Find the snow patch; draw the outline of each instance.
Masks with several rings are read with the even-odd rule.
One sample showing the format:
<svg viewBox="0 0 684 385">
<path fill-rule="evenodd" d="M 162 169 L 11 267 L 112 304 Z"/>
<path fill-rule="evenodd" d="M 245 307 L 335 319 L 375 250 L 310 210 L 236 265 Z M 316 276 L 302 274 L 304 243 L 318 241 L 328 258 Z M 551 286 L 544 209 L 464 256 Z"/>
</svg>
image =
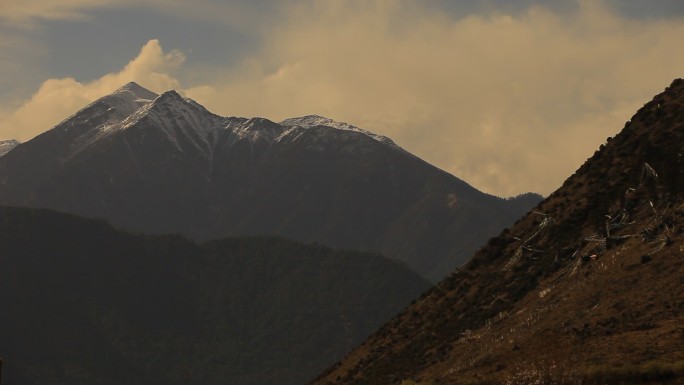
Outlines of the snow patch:
<svg viewBox="0 0 684 385">
<path fill-rule="evenodd" d="M 248 140 L 253 143 L 260 141 L 274 142 L 282 135 L 285 130 L 285 128 L 281 125 L 264 118 L 252 118 L 232 127 L 232 132 L 239 138 Z"/>
<path fill-rule="evenodd" d="M 124 118 L 129 116 L 141 108 L 149 104 L 159 96 L 133 82 L 131 82 L 120 88 L 113 93 L 102 98 L 94 103 L 106 103 L 109 107 L 108 111 L 113 113 L 119 117 Z"/>
<path fill-rule="evenodd" d="M 114 94 L 121 93 L 129 93 L 134 95 L 136 99 L 147 100 L 152 100 L 156 99 L 159 95 L 145 88 L 134 82 L 130 82 L 115 91 Z"/>
<path fill-rule="evenodd" d="M 142 109 L 150 105 L 158 95 L 133 83 L 129 83 L 114 92 L 95 101 L 53 128 L 65 132 L 75 132 L 76 136 L 70 146 L 68 158 L 72 157 L 102 139 L 117 131 L 125 121 Z"/>
<path fill-rule="evenodd" d="M 209 158 L 213 159 L 213 151 L 218 137 L 217 132 L 223 129 L 225 119 L 208 111 L 202 106 L 190 99 L 184 98 L 175 91 L 168 91 L 161 95 L 148 105 L 140 109 L 122 123 L 121 129 L 127 129 L 134 126 L 145 119 L 145 123 L 152 123 L 165 134 L 166 138 L 177 147 L 179 151 L 183 151 L 182 142 L 186 141 Z"/>
<path fill-rule="evenodd" d="M 12 139 L 13 140 L 0 140 L 0 156 L 2 156 L 6 154 L 18 145 L 20 144 L 20 142 L 16 140 Z"/>
<path fill-rule="evenodd" d="M 339 122 L 332 120 L 332 119 L 317 115 L 306 115 L 306 116 L 291 118 L 282 121 L 280 124 L 286 127 L 293 127 L 298 126 L 307 129 L 317 126 L 325 126 L 335 128 L 341 130 L 359 132 L 379 142 L 394 148 L 401 149 L 400 147 L 393 142 L 390 138 L 380 135 L 378 135 L 368 131 L 344 122 Z"/>
</svg>

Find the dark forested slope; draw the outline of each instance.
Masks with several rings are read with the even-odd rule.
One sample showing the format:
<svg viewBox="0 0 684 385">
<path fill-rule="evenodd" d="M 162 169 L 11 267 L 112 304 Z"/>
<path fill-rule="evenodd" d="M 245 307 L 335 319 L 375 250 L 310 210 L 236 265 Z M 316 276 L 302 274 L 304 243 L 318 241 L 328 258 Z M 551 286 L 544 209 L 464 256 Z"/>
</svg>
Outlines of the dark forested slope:
<svg viewBox="0 0 684 385">
<path fill-rule="evenodd" d="M 428 283 L 406 267 L 374 254 L 340 251 L 273 238 L 230 238 L 199 245 L 179 236 L 137 236 L 117 231 L 104 222 L 84 219 L 45 210 L 0 208 L 0 357 L 4 357 L 4 383 L 13 384 L 265 384 L 301 384 L 338 359 L 428 287 Z"/>
</svg>

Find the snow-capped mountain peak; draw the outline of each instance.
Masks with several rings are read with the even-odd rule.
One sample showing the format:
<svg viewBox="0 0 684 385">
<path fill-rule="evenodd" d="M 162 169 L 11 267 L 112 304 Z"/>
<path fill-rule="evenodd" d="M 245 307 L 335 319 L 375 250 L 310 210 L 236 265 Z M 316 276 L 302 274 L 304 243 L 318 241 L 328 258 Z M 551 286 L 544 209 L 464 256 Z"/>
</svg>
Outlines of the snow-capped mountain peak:
<svg viewBox="0 0 684 385">
<path fill-rule="evenodd" d="M 137 111 L 143 107 L 148 105 L 159 96 L 135 83 L 131 82 L 113 92 L 98 99 L 88 105 L 56 126 L 62 130 L 71 130 L 73 127 L 83 132 L 83 127 L 89 127 L 95 131 L 101 131 L 119 123 L 133 115 Z"/>
<path fill-rule="evenodd" d="M 280 124 L 284 126 L 299 126 L 305 128 L 310 128 L 316 126 L 327 126 L 336 128 L 340 129 L 353 130 L 358 130 L 358 127 L 356 127 L 344 122 L 338 122 L 332 119 L 318 115 L 312 114 L 314 115 L 307 115 L 299 117 L 295 117 L 283 120 Z"/>
<path fill-rule="evenodd" d="M 73 137 L 68 150 L 64 155 L 63 159 L 68 159 L 98 141 L 120 130 L 124 124 L 143 109 L 150 106 L 155 99 L 159 98 L 157 94 L 142 87 L 136 83 L 131 82 L 111 93 L 96 100 L 84 108 L 54 127 L 55 132 Z"/>
<path fill-rule="evenodd" d="M 283 120 L 280 124 L 286 127 L 301 127 L 306 129 L 318 126 L 325 126 L 335 128 L 341 130 L 358 132 L 363 134 L 386 145 L 399 149 L 402 149 L 389 138 L 381 135 L 376 134 L 344 122 L 339 122 L 329 118 L 318 115 L 306 115 L 304 116 L 291 118 Z"/>
<path fill-rule="evenodd" d="M 219 116 L 208 111 L 205 107 L 173 90 L 158 95 L 134 82 L 130 82 L 110 94 L 100 98 L 55 127 L 55 133 L 68 135 L 71 139 L 67 150 L 61 158 L 65 160 L 70 158 L 104 138 L 132 129 L 155 130 L 160 133 L 181 152 L 193 149 L 198 150 L 208 158 L 213 160 L 213 153 L 220 138 L 225 138 L 224 143 L 236 143 L 240 141 L 248 141 L 252 143 L 271 143 L 295 140 L 311 129 L 322 126 L 342 131 L 359 133 L 389 147 L 405 152 L 390 139 L 384 136 L 374 134 L 355 126 L 318 115 L 310 115 L 287 119 L 279 123 L 257 117 L 251 119 Z"/>
<path fill-rule="evenodd" d="M 145 88 L 134 82 L 130 82 L 115 91 L 114 94 L 123 94 L 128 93 L 133 95 L 137 99 L 150 100 L 155 100 L 158 96 L 157 94 Z"/>
<path fill-rule="evenodd" d="M 226 118 L 213 114 L 191 99 L 181 96 L 178 92 L 171 90 L 160 95 L 150 103 L 142 107 L 120 124 L 120 129 L 128 129 L 140 125 L 147 128 L 155 127 L 164 133 L 166 138 L 180 151 L 184 151 L 182 143 L 189 143 L 208 157 L 212 157 L 213 149 L 219 131 L 223 129 Z M 185 140 L 180 140 L 181 135 Z"/>
</svg>

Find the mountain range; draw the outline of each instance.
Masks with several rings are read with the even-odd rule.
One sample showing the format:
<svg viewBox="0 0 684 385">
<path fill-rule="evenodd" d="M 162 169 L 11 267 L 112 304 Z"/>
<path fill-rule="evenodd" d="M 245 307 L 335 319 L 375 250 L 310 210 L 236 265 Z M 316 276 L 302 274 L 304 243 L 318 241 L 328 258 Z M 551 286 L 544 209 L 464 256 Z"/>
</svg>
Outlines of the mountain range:
<svg viewBox="0 0 684 385">
<path fill-rule="evenodd" d="M 104 221 L 81 218 L 48 210 L 0 207 L 0 357 L 4 358 L 4 383 L 28 385 L 49 384 L 207 384 L 302 384 L 339 359 L 431 285 L 407 267 L 375 254 L 333 250 L 319 245 L 306 245 L 278 238 L 229 238 L 198 244 L 176 235 L 134 235 L 116 230 Z"/>
<path fill-rule="evenodd" d="M 458 262 L 471 242 L 538 199 L 534 194 L 506 200 L 486 195 L 413 156 L 387 138 L 319 116 L 307 116 L 276 123 L 260 118 L 220 117 L 173 91 L 158 95 L 132 83 L 91 104 L 52 129 L 26 143 L 0 142 L 0 203 L 49 208 L 110 220 L 115 224 L 42 209 L 2 207 L 0 213 L 0 308 L 10 316 L 0 317 L 0 356 L 5 357 L 5 377 L 12 383 L 301 384 L 320 373 L 311 385 L 558 384 L 680 384 L 684 379 L 684 159 L 684 80 L 678 79 L 636 113 L 617 136 L 608 139 L 563 185 L 432 287 L 409 267 L 434 280 Z M 225 235 L 275 235 L 339 246 L 382 251 L 408 265 L 370 253 L 343 251 L 271 237 L 221 238 Z M 185 235 L 133 235 L 115 227 L 150 233 L 177 232 Z M 412 297 L 413 303 L 391 319 Z"/>
<path fill-rule="evenodd" d="M 389 139 L 353 126 L 318 116 L 307 116 L 275 122 L 262 118 L 221 117 L 173 90 L 158 95 L 132 82 L 112 93 L 96 101 L 44 133 L 24 143 L 8 142 L 0 148 L 0 205 L 49 208 L 86 217 L 101 218 L 130 231 L 155 234 L 179 233 L 200 241 L 230 236 L 279 236 L 305 242 L 316 242 L 338 248 L 378 252 L 404 262 L 426 278 L 437 281 L 462 264 L 482 243 L 541 201 L 540 195 L 526 194 L 508 200 L 482 193 L 461 180 L 413 156 Z"/>
<path fill-rule="evenodd" d="M 534 209 L 479 250 L 468 263 L 432 288 L 411 306 L 390 321 L 344 359 L 313 381 L 314 385 L 349 384 L 633 384 L 684 384 L 684 179 L 684 80 L 676 79 L 665 91 L 643 106 L 614 138 L 609 138 L 563 185 Z"/>
</svg>

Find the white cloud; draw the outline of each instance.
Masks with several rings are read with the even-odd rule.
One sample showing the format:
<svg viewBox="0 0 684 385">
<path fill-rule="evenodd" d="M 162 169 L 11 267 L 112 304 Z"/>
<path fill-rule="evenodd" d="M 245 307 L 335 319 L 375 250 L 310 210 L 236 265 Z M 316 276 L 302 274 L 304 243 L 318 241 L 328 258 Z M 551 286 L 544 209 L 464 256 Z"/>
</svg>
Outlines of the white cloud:
<svg viewBox="0 0 684 385">
<path fill-rule="evenodd" d="M 238 69 L 217 70 L 216 84 L 187 89 L 187 94 L 220 114 L 261 115 L 275 119 L 315 112 L 349 122 L 389 136 L 410 151 L 486 191 L 506 196 L 530 190 L 548 193 L 560 185 L 608 136 L 615 135 L 635 110 L 682 72 L 684 52 L 677 49 L 684 32 L 684 22 L 680 19 L 638 21 L 618 16 L 595 1 L 581 0 L 579 11 L 562 14 L 534 6 L 522 14 L 475 16 L 455 20 L 416 2 L 397 0 L 376 1 L 314 1 L 294 10 L 268 32 L 266 44 Z"/>
<path fill-rule="evenodd" d="M 178 81 L 171 75 L 183 63 L 185 56 L 180 52 L 175 50 L 165 53 L 162 49 L 158 40 L 150 40 L 141 50 L 137 57 L 131 61 L 119 72 L 106 75 L 94 81 L 86 83 L 79 82 L 73 78 L 51 79 L 44 82 L 35 94 L 13 111 L 0 115 L 0 137 L 6 137 L 27 140 L 53 126 L 96 99 L 109 93 L 130 81 L 136 81 L 157 92 L 180 88 Z"/>
</svg>

